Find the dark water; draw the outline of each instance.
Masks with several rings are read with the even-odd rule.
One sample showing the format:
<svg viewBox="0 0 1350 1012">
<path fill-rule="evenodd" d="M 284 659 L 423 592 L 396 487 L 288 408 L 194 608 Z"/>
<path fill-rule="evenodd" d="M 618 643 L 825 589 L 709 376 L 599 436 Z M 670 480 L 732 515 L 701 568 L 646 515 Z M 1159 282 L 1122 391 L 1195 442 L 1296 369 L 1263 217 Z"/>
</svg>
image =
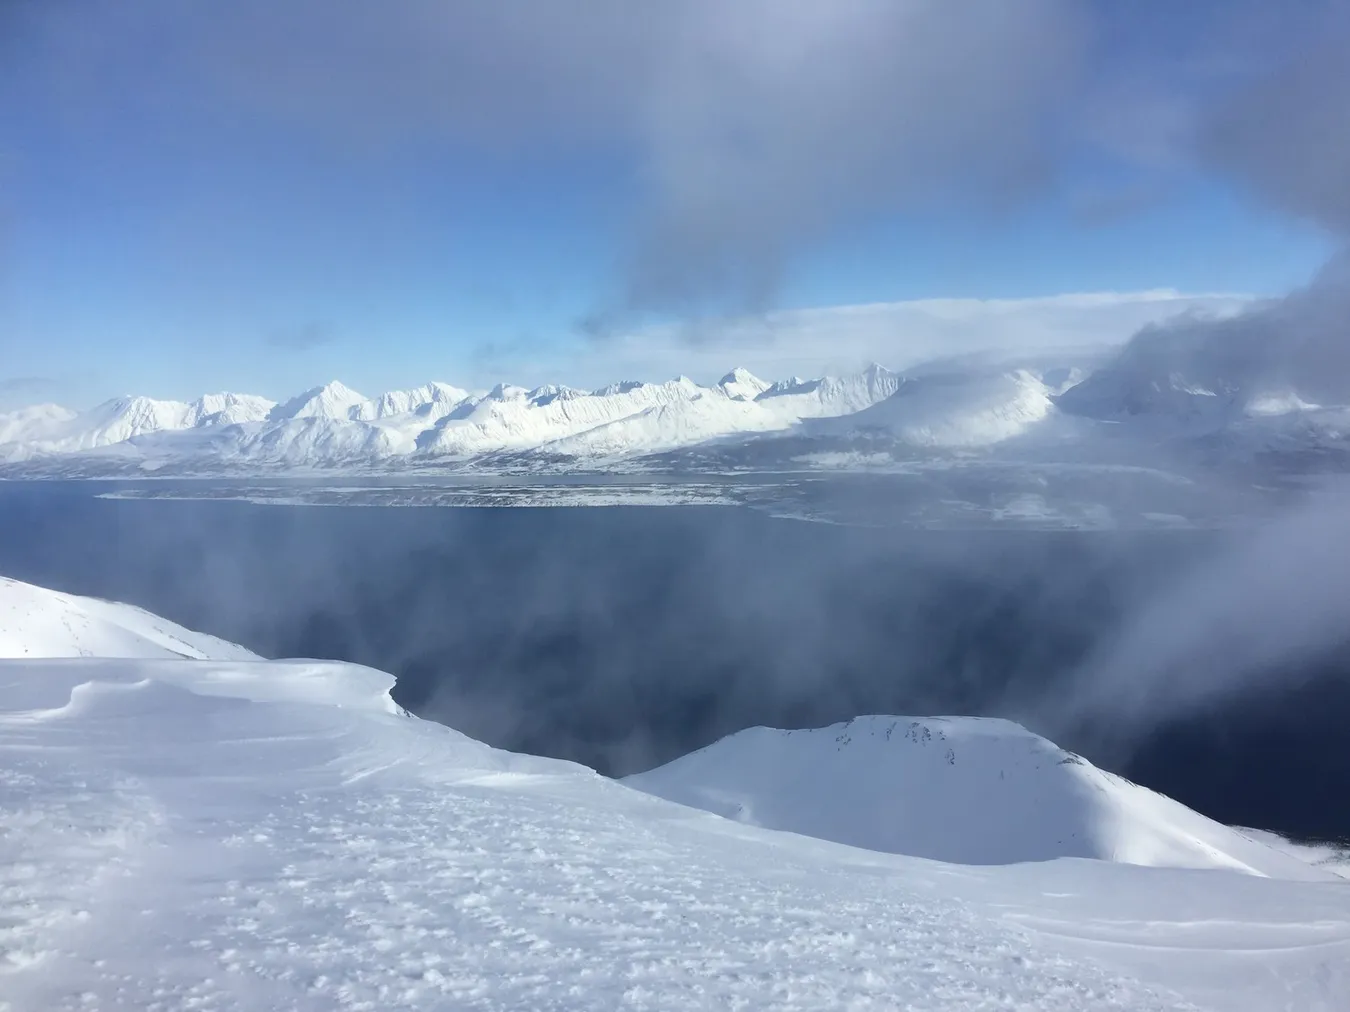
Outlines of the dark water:
<svg viewBox="0 0 1350 1012">
<path fill-rule="evenodd" d="M 230 501 L 100 500 L 78 484 L 0 484 L 0 573 L 69 591 L 126 600 L 272 656 L 332 657 L 369 664 L 397 674 L 396 696 L 406 707 L 501 747 L 574 759 L 616 775 L 650 767 L 750 725 L 812 726 L 873 712 L 1008 714 L 1031 725 L 1077 663 L 1137 605 L 1218 548 L 1216 535 L 1185 532 L 886 531 L 781 520 L 747 509 L 715 507 L 494 509 L 262 506 Z M 1059 742 L 1221 820 L 1313 837 L 1350 836 L 1350 692 L 1344 659 L 1329 655 L 1302 688 L 1240 698 L 1152 730 L 1107 754 L 1087 729 L 1055 728 Z"/>
</svg>

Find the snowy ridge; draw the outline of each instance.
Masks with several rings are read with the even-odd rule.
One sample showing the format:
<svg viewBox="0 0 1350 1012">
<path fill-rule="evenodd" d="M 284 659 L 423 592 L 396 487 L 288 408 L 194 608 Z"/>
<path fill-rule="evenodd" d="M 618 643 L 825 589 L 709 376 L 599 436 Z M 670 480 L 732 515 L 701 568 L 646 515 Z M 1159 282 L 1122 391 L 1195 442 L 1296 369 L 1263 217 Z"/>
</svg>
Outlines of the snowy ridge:
<svg viewBox="0 0 1350 1012">
<path fill-rule="evenodd" d="M 1341 885 L 1083 861 L 981 868 L 946 865 L 781 833 L 690 811 L 564 762 L 506 753 L 399 711 L 389 699 L 390 675 L 332 662 L 167 658 L 153 640 L 70 639 L 59 616 L 91 602 L 9 581 L 0 585 L 0 610 L 18 601 L 28 610 L 15 627 L 29 658 L 0 660 L 0 1002 L 10 1012 L 64 1008 L 460 1008 L 677 1009 L 727 1007 L 774 1010 L 1014 1007 L 1025 1010 L 1342 1008 L 1350 994 L 1350 892 Z M 90 647 L 145 651 L 141 657 L 30 659 Z M 139 631 L 146 613 L 101 601 L 113 626 Z"/>
<path fill-rule="evenodd" d="M 140 460 L 155 467 L 258 464 L 294 467 L 320 467 L 416 456 L 432 460 L 462 460 L 498 452 L 530 450 L 578 454 L 641 454 L 737 435 L 787 430 L 803 420 L 858 412 L 896 393 L 904 378 L 875 365 L 854 376 L 771 384 L 740 368 L 708 387 L 682 376 L 663 383 L 626 381 L 588 392 L 554 384 L 531 389 L 502 384 L 485 393 L 474 393 L 440 382 L 368 398 L 337 381 L 308 390 L 280 404 L 245 395 L 213 395 L 191 404 L 140 397 L 115 399 L 79 416 L 50 406 L 0 416 L 0 460 L 10 461 L 105 452 L 105 460 Z"/>
<path fill-rule="evenodd" d="M 743 731 L 657 769 L 626 778 L 626 783 L 661 797 L 753 825 L 794 832 L 875 850 L 969 864 L 1006 864 L 1077 857 L 1139 865 L 1220 869 L 1288 878 L 1322 878 L 1306 864 L 1195 813 L 1183 805 L 1099 769 L 1010 721 L 980 718 L 928 718 L 869 716 L 819 729 L 788 731 L 760 727 Z"/>
<path fill-rule="evenodd" d="M 114 658 L 186 658 L 228 660 L 258 660 L 257 655 L 237 645 L 206 634 L 191 631 L 134 606 L 57 592 L 0 576 L 0 658 L 38 658 L 92 656 Z"/>
<path fill-rule="evenodd" d="M 248 471 L 516 465 L 531 460 L 602 464 L 705 447 L 708 461 L 742 443 L 752 459 L 785 461 L 873 459 L 879 450 L 894 462 L 920 454 L 956 456 L 1026 450 L 1038 454 L 1066 449 L 1076 458 L 1150 452 L 1149 447 L 1191 439 L 1204 460 L 1218 451 L 1236 460 L 1269 451 L 1338 450 L 1346 441 L 1350 379 L 1328 369 L 1253 361 L 1255 338 L 1226 343 L 1214 339 L 1213 327 L 1247 327 L 1247 317 L 1142 332 L 1113 357 L 1099 348 L 973 353 L 921 363 L 901 373 L 874 364 L 853 375 L 768 382 L 739 367 L 708 386 L 683 376 L 664 382 L 625 381 L 588 391 L 552 383 L 530 389 L 503 383 L 483 393 L 435 382 L 370 398 L 334 380 L 277 404 L 249 395 L 214 394 L 190 403 L 119 397 L 78 416 L 50 404 L 0 415 L 0 460 L 21 476 L 142 472 L 208 474 Z M 818 440 L 820 458 L 802 443 Z"/>
</svg>

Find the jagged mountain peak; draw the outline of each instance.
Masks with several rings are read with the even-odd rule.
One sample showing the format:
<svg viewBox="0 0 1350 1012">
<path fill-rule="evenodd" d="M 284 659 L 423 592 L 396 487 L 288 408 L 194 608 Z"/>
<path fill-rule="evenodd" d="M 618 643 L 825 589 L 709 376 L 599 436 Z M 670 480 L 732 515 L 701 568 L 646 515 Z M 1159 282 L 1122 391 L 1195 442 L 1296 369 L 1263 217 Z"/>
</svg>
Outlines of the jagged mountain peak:
<svg viewBox="0 0 1350 1012">
<path fill-rule="evenodd" d="M 272 421 L 311 417 L 348 418 L 352 410 L 367 400 L 365 396 L 351 389 L 336 379 L 323 385 L 310 389 L 273 408 L 268 417 Z"/>
</svg>

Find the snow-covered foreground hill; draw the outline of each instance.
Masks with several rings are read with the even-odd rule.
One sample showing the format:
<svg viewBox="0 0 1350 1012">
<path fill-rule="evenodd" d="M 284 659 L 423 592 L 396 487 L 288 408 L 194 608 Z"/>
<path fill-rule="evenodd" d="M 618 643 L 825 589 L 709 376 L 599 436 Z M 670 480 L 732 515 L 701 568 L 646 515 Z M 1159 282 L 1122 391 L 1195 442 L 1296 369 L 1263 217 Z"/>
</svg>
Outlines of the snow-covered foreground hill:
<svg viewBox="0 0 1350 1012">
<path fill-rule="evenodd" d="M 25 658 L 90 656 L 106 658 L 187 658 L 229 660 L 260 660 L 255 654 L 235 644 L 185 628 L 134 606 L 53 591 L 0 576 L 0 658 Z"/>
<path fill-rule="evenodd" d="M 1168 798 L 1102 770 L 1012 722 L 997 719 L 869 716 L 824 728 L 804 730 L 748 729 L 626 782 L 650 793 L 750 824 L 824 838 L 871 849 L 971 864 L 999 864 L 1078 857 L 1143 865 L 1223 869 L 1288 878 L 1324 878 L 1305 863 L 1205 817 Z"/>
<path fill-rule="evenodd" d="M 1350 890 L 1344 884 L 1072 859 L 994 867 L 945 864 L 745 825 L 661 800 L 568 763 L 506 753 L 402 713 L 388 699 L 389 675 L 343 663 L 160 657 L 31 659 L 74 649 L 56 623 L 29 618 L 12 628 L 0 678 L 0 1007 L 24 1009 L 685 1009 L 696 1008 L 1343 1009 L 1350 998 Z M 110 624 L 140 629 L 144 612 L 107 613 Z M 0 588 L 0 607 L 32 590 L 9 582 Z"/>
</svg>

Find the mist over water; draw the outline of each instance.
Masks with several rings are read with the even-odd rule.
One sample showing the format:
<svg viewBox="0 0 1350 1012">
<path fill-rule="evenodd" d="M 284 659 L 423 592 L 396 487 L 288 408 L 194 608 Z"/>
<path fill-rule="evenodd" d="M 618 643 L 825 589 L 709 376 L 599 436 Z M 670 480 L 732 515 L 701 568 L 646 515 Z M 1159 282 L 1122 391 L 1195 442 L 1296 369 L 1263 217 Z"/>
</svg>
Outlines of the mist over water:
<svg viewBox="0 0 1350 1012">
<path fill-rule="evenodd" d="M 751 725 L 816 726 L 868 713 L 1010 715 L 1078 752 L 1225 821 L 1314 836 L 1350 835 L 1350 759 L 1340 733 L 1350 715 L 1349 663 L 1327 608 L 1313 648 L 1254 651 L 1224 631 L 1228 615 L 1256 636 L 1259 614 L 1216 601 L 1211 625 L 1196 621 L 1174 643 L 1159 636 L 1158 615 L 1173 616 L 1255 544 L 1250 532 L 918 531 L 802 523 L 739 507 L 493 509 L 260 506 L 238 501 L 96 500 L 89 485 L 41 483 L 0 487 L 0 573 L 65 590 L 126 600 L 270 656 L 339 657 L 395 673 L 397 699 L 415 712 L 503 748 L 574 759 L 614 776 L 646 769 Z M 1187 698 L 1179 679 L 1199 672 L 1209 681 Z"/>
</svg>

